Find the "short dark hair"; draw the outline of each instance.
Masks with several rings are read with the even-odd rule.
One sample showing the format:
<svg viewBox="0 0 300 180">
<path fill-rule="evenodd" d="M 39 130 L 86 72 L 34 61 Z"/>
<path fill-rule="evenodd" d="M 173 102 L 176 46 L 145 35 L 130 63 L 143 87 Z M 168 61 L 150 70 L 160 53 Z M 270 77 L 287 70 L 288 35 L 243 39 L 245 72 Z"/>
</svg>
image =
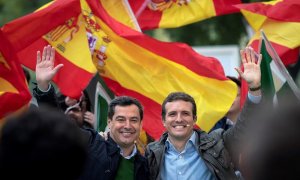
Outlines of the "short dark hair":
<svg viewBox="0 0 300 180">
<path fill-rule="evenodd" d="M 87 154 L 87 141 L 78 127 L 67 118 L 62 112 L 54 111 L 46 110 L 33 110 L 7 120 L 2 129 L 0 137 L 0 179 L 16 179 L 20 178 L 29 179 L 78 179 L 84 167 Z"/>
<path fill-rule="evenodd" d="M 181 100 L 188 102 L 190 102 L 192 105 L 192 109 L 193 117 L 195 118 L 197 115 L 197 108 L 194 98 L 188 94 L 187 94 L 183 92 L 172 92 L 174 93 L 170 93 L 165 99 L 162 105 L 162 119 L 165 120 L 166 110 L 166 108 L 165 107 L 168 102 L 172 102 L 176 101 Z"/>
<path fill-rule="evenodd" d="M 135 105 L 137 106 L 139 110 L 140 118 L 142 121 L 143 117 L 143 107 L 140 102 L 136 99 L 132 97 L 126 96 L 120 96 L 118 97 L 117 97 L 110 102 L 108 109 L 108 118 L 111 119 L 112 119 L 114 114 L 115 114 L 115 107 L 118 106 L 124 106 Z"/>
</svg>

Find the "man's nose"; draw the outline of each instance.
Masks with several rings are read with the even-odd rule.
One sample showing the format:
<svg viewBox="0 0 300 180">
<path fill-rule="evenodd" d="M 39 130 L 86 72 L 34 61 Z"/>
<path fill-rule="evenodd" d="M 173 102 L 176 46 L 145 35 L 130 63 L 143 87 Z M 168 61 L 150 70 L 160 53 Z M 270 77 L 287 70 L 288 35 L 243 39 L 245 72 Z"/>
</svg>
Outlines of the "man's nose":
<svg viewBox="0 0 300 180">
<path fill-rule="evenodd" d="M 125 123 L 124 127 L 126 128 L 130 128 L 131 127 L 130 120 L 126 120 Z"/>
<path fill-rule="evenodd" d="M 174 118 L 176 118 L 175 121 L 180 122 L 182 121 L 182 116 L 179 112 L 176 117 Z"/>
</svg>

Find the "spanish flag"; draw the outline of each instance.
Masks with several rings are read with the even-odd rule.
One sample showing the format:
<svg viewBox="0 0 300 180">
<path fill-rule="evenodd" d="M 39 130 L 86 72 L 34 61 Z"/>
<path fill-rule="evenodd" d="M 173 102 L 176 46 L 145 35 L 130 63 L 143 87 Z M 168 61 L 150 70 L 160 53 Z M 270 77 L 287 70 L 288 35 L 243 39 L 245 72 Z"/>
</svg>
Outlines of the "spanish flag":
<svg viewBox="0 0 300 180">
<path fill-rule="evenodd" d="M 112 18 L 104 7 L 103 2 L 91 0 L 81 0 L 82 12 L 87 22 L 95 22 L 94 26 L 88 26 L 87 31 L 90 37 L 95 43 L 93 55 L 93 61 L 100 75 L 111 89 L 117 96 L 124 95 L 132 96 L 140 100 L 144 106 L 145 111 L 143 123 L 144 130 L 157 140 L 164 130 L 161 117 L 161 105 L 165 97 L 170 93 L 176 91 L 182 91 L 188 93 L 194 97 L 198 107 L 197 125 L 201 128 L 207 131 L 228 111 L 236 96 L 237 92 L 237 88 L 234 83 L 226 78 L 221 64 L 216 59 L 202 56 L 191 49 L 193 48 L 181 43 L 171 43 L 161 42 L 145 35 L 126 26 Z"/>
<path fill-rule="evenodd" d="M 184 4 L 182 0 L 168 0 L 170 1 L 162 0 L 129 0 L 130 5 L 137 18 L 139 24 L 142 30 L 152 29 L 159 28 L 174 28 L 193 23 L 199 21 L 207 19 L 213 17 L 227 14 L 239 12 L 239 9 L 234 7 L 233 5 L 241 3 L 241 0 L 196 0 L 186 1 Z"/>
<path fill-rule="evenodd" d="M 259 41 L 260 37 L 260 31 L 262 28 L 266 35 L 285 65 L 291 64 L 296 62 L 298 58 L 299 54 L 300 38 L 300 16 L 299 12 L 300 8 L 300 1 L 292 0 L 276 0 L 278 1 L 262 2 L 245 4 L 237 5 L 251 26 L 256 32 L 254 36 L 250 41 L 249 44 L 257 50 L 258 50 Z"/>
<path fill-rule="evenodd" d="M 36 54 L 37 50 L 41 50 L 44 46 L 49 44 L 56 48 L 56 57 L 55 64 L 64 64 L 64 66 L 54 78 L 54 82 L 59 86 L 61 93 L 74 98 L 80 97 L 82 90 L 86 87 L 90 80 L 97 71 L 91 60 L 91 53 L 89 47 L 89 43 L 85 28 L 84 17 L 81 15 L 80 0 L 56 0 L 46 6 L 35 12 L 22 17 L 4 25 L 2 29 L 5 35 L 14 45 L 21 64 L 26 66 L 35 71 L 36 59 Z"/>
<path fill-rule="evenodd" d="M 26 108 L 31 98 L 31 97 L 25 77 L 24 73 L 19 63 L 12 47 L 9 41 L 3 35 L 2 31 L 0 31 L 0 122 L 6 117 L 23 109 Z"/>
</svg>

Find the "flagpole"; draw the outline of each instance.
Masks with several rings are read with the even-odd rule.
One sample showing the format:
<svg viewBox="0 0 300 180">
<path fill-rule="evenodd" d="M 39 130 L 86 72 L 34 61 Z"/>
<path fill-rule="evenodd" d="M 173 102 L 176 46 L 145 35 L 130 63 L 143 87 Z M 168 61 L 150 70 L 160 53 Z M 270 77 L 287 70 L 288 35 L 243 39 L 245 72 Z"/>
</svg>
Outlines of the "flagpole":
<svg viewBox="0 0 300 180">
<path fill-rule="evenodd" d="M 145 0 L 141 6 L 135 14 L 136 19 L 137 18 L 141 15 L 142 11 L 144 11 L 144 10 L 147 6 L 147 4 L 151 1 L 149 0 Z"/>
<path fill-rule="evenodd" d="M 266 46 L 267 50 L 270 54 L 270 55 L 274 61 L 279 70 L 285 77 L 287 81 L 287 82 L 291 88 L 295 95 L 298 99 L 299 101 L 300 99 L 300 91 L 296 84 L 292 78 L 282 62 L 282 61 L 277 53 L 267 38 L 262 29 L 261 31 L 261 35 L 263 39 L 266 43 Z"/>
<path fill-rule="evenodd" d="M 135 13 L 135 16 L 130 5 L 128 1 L 129 0 L 123 0 L 124 5 L 128 8 L 127 9 L 128 13 L 131 18 L 131 19 L 133 22 L 135 26 L 135 30 L 140 31 L 138 32 L 142 32 L 138 22 L 137 19 L 138 15 L 137 17 Z M 141 9 L 140 7 L 139 11 Z M 149 0 L 145 0 L 147 1 Z M 142 10 L 144 10 L 143 8 Z"/>
</svg>

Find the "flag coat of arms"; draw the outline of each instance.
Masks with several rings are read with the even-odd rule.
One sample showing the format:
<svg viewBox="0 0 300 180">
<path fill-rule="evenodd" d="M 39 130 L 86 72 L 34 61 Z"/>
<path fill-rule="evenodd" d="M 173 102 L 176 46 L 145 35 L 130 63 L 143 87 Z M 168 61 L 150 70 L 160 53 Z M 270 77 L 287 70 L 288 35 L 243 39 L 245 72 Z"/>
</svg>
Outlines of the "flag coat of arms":
<svg viewBox="0 0 300 180">
<path fill-rule="evenodd" d="M 20 63 L 33 70 L 35 70 L 36 60 L 36 52 L 49 44 L 55 47 L 56 52 L 55 57 L 55 64 L 64 64 L 64 66 L 54 78 L 53 80 L 58 86 L 62 94 L 75 98 L 79 98 L 83 89 L 85 88 L 97 70 L 91 60 L 91 54 L 88 43 L 85 27 L 85 17 L 81 14 L 80 1 L 76 0 L 56 0 L 37 11 L 17 19 L 6 24 L 2 27 L 3 32 L 13 45 L 16 50 L 16 55 L 19 57 Z"/>
<path fill-rule="evenodd" d="M 57 0 L 40 10 L 4 25 L 3 30 L 12 42 L 16 44 L 17 55 L 22 58 L 19 62 L 34 69 L 37 50 L 50 43 L 56 50 L 56 63 L 61 63 L 65 65 L 59 72 L 54 79 L 63 94 L 73 97 L 79 96 L 81 91 L 85 88 L 94 73 L 98 72 L 106 84 L 116 96 L 127 95 L 140 99 L 145 108 L 143 124 L 143 129 L 151 136 L 158 139 L 165 129 L 162 124 L 161 115 L 161 103 L 170 92 L 179 91 L 187 92 L 194 97 L 198 107 L 197 125 L 204 130 L 209 131 L 218 120 L 222 118 L 229 109 L 237 93 L 237 86 L 225 77 L 223 69 L 219 61 L 213 58 L 202 56 L 194 51 L 189 46 L 179 43 L 167 43 L 158 41 L 138 31 L 135 23 L 123 25 L 129 20 L 120 20 L 120 16 L 114 15 L 117 11 L 107 8 L 113 6 L 106 1 L 97 1 Z M 124 18 L 133 18 L 126 15 L 124 10 Z M 22 29 L 21 34 L 18 29 Z"/>
<path fill-rule="evenodd" d="M 86 17 L 87 16 L 97 23 L 98 30 L 91 28 L 88 30 L 91 34 L 91 38 L 99 40 L 95 44 L 96 49 L 101 49 L 106 52 L 103 61 L 93 57 L 93 61 L 103 79 L 107 85 L 113 92 L 116 96 L 125 95 L 132 96 L 140 100 L 145 108 L 143 127 L 153 138 L 158 139 L 165 129 L 162 125 L 161 112 L 161 104 L 166 96 L 171 92 L 178 91 L 182 91 L 191 94 L 195 99 L 198 106 L 198 116 L 197 125 L 201 128 L 208 131 L 228 110 L 236 96 L 237 88 L 234 83 L 226 78 L 220 62 L 213 58 L 205 57 L 198 54 L 185 44 L 177 43 L 167 43 L 158 41 L 138 31 L 132 29 L 115 20 L 109 14 L 101 2 L 89 0 L 85 1 L 81 0 L 82 9 Z"/>
<path fill-rule="evenodd" d="M 162 0 L 128 0 L 133 12 L 136 16 L 139 24 L 142 30 L 152 29 L 159 28 L 173 28 L 178 27 L 207 19 L 213 17 L 233 13 L 239 12 L 239 9 L 234 7 L 233 5 L 241 3 L 241 0 L 191 0 L 193 1 L 185 0 L 168 0 L 170 1 Z"/>
</svg>

